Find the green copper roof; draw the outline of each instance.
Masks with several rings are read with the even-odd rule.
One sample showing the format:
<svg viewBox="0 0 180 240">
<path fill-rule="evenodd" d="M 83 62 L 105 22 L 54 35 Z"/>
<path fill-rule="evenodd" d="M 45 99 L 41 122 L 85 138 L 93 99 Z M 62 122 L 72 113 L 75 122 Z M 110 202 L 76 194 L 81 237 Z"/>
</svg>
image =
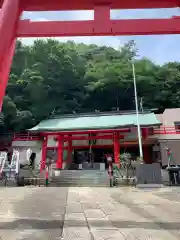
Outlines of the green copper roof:
<svg viewBox="0 0 180 240">
<path fill-rule="evenodd" d="M 136 114 L 124 114 L 126 115 L 114 114 L 110 115 L 106 114 L 107 115 L 99 114 L 96 114 L 92 115 L 78 115 L 64 116 L 54 119 L 45 120 L 41 122 L 36 126 L 29 130 L 32 131 L 63 131 L 78 130 L 82 130 L 91 129 L 89 130 L 98 129 L 109 129 L 120 128 L 130 126 L 135 126 L 137 125 L 137 121 Z M 160 125 L 161 123 L 156 117 L 154 113 L 148 113 L 146 114 L 139 114 L 139 121 L 141 126 L 156 125 Z"/>
</svg>

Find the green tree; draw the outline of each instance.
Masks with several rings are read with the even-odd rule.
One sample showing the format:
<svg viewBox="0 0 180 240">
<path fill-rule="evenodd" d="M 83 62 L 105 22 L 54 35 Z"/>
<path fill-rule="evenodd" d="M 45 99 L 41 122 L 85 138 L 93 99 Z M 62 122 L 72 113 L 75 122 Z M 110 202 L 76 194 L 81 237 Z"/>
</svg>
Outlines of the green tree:
<svg viewBox="0 0 180 240">
<path fill-rule="evenodd" d="M 46 40 L 36 40 L 32 46 L 26 46 L 17 40 L 15 55 L 9 81 L 3 106 L 3 114 L 1 114 L 0 125 L 10 131 L 17 131 L 26 129 L 31 127 L 40 121 L 54 114 L 60 114 L 77 112 L 86 112 L 98 110 L 103 111 L 113 110 L 117 109 L 122 110 L 131 110 L 135 109 L 134 98 L 134 91 L 131 59 L 137 57 L 138 51 L 134 41 L 130 41 L 116 50 L 110 47 L 103 46 L 80 44 L 75 44 L 72 40 L 65 43 L 61 43 L 56 40 L 48 39 Z M 160 66 L 145 58 L 140 59 L 134 60 L 137 81 L 138 97 L 143 98 L 144 108 L 157 108 L 180 107 L 180 63 L 176 62 L 166 64 Z"/>
</svg>

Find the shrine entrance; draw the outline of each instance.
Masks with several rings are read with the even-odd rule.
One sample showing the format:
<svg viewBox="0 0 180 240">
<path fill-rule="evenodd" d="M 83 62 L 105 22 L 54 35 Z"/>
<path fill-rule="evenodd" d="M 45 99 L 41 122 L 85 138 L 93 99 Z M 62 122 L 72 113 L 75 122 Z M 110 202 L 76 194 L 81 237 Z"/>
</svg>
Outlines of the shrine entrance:
<svg viewBox="0 0 180 240">
<path fill-rule="evenodd" d="M 85 168 L 91 169 L 95 168 L 93 167 L 99 164 L 104 164 L 104 169 L 107 169 L 108 167 L 107 160 L 105 156 L 107 155 L 105 154 L 111 154 L 112 156 L 114 155 L 113 146 L 105 148 L 107 147 L 100 148 L 102 147 L 96 148 L 94 148 L 90 153 L 89 149 L 80 149 L 74 150 L 73 161 L 73 162 L 77 164 L 81 163 L 83 165 L 88 167 Z"/>
</svg>

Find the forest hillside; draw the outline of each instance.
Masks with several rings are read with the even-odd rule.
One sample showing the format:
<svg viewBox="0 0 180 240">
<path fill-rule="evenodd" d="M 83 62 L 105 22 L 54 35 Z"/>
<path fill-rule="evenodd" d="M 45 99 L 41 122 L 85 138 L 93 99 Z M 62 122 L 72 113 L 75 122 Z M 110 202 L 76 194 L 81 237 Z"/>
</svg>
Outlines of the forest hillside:
<svg viewBox="0 0 180 240">
<path fill-rule="evenodd" d="M 32 127 L 41 120 L 57 114 L 73 113 L 98 111 L 121 110 L 131 110 L 135 109 L 132 70 L 131 60 L 139 54 L 135 48 L 135 44 L 132 40 L 126 44 L 119 50 L 104 46 L 102 47 L 94 45 L 76 44 L 70 41 L 66 43 L 61 43 L 55 40 L 48 39 L 46 40 L 36 40 L 32 46 L 25 46 L 19 41 L 17 42 L 15 54 L 8 85 L 4 99 L 3 108 L 3 114 L 1 114 L 1 131 L 18 131 Z M 142 59 L 134 60 L 137 80 L 138 97 L 143 99 L 143 108 L 165 108 L 180 107 L 180 62 L 172 62 L 161 66 L 157 65 L 148 59 Z"/>
</svg>

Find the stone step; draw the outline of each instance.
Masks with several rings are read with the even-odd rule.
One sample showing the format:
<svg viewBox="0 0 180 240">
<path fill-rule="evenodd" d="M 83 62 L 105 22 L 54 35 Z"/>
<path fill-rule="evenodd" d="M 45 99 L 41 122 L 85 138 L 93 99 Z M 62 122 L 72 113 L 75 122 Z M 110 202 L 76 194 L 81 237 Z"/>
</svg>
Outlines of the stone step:
<svg viewBox="0 0 180 240">
<path fill-rule="evenodd" d="M 65 186 L 90 186 L 88 187 L 93 186 L 109 186 L 109 181 L 68 181 L 64 180 L 60 181 L 56 181 L 52 180 L 50 183 L 50 185 Z"/>
<path fill-rule="evenodd" d="M 52 183 L 55 184 L 59 185 L 80 186 L 84 185 L 87 186 L 109 186 L 109 177 L 107 171 L 95 170 L 62 170 L 60 171 L 59 172 L 60 176 L 53 176 L 52 179 Z M 116 186 L 133 185 L 137 184 L 135 178 L 130 179 L 128 180 L 119 176 L 117 176 L 116 179 Z"/>
<path fill-rule="evenodd" d="M 97 179 L 93 179 L 95 180 L 90 179 L 86 179 L 82 181 L 83 180 L 74 179 L 70 180 L 72 179 L 63 179 L 59 180 L 58 178 L 58 180 L 54 179 L 51 179 L 51 182 L 64 182 L 79 183 L 85 183 L 83 182 L 89 183 L 87 182 L 92 183 L 104 183 L 110 181 L 107 179 L 101 179 L 103 180 Z"/>
<path fill-rule="evenodd" d="M 52 182 L 48 185 L 51 187 L 109 187 L 109 183 L 105 184 L 98 184 L 82 183 L 54 183 Z"/>
<path fill-rule="evenodd" d="M 59 170 L 60 172 L 68 174 L 69 173 L 79 174 L 83 174 L 83 173 L 87 174 L 90 173 L 88 174 L 93 173 L 100 173 L 101 174 L 106 172 L 107 171 L 99 170 Z"/>
<path fill-rule="evenodd" d="M 36 186 L 45 186 L 45 178 L 36 178 L 30 177 L 32 178 L 23 178 L 25 179 L 19 178 L 18 183 L 19 186 L 29 185 Z"/>
<path fill-rule="evenodd" d="M 80 179 L 89 178 L 103 178 L 104 176 L 104 178 L 108 177 L 108 174 L 98 175 L 75 175 L 71 174 L 67 175 L 63 174 L 60 174 L 60 176 L 54 176 L 52 177 L 59 178 L 64 178 L 62 177 L 71 178 L 82 178 Z"/>
<path fill-rule="evenodd" d="M 52 184 L 56 185 L 55 184 L 59 186 L 109 186 L 109 180 L 107 172 L 98 170 L 62 170 L 58 173 L 61 175 L 57 176 L 53 176 L 51 182 L 51 186 Z"/>
<path fill-rule="evenodd" d="M 107 177 L 106 179 L 105 177 L 101 178 L 96 178 L 98 177 L 94 178 L 81 178 L 71 177 L 73 178 L 65 177 L 52 177 L 52 180 L 57 181 L 62 181 L 66 180 L 71 181 L 82 181 L 80 182 L 85 181 L 104 181 L 110 179 Z"/>
<path fill-rule="evenodd" d="M 92 183 L 90 182 L 95 183 L 100 183 L 107 182 L 110 180 L 108 179 L 85 179 L 81 180 L 77 179 L 66 179 L 68 178 L 60 179 L 56 179 L 52 178 L 51 181 L 54 182 L 69 182 L 76 183 L 74 182 L 81 183 L 85 182 L 88 183 L 86 182 Z"/>
<path fill-rule="evenodd" d="M 88 171 L 84 172 L 82 169 L 82 171 L 78 171 L 76 172 L 69 170 L 65 172 L 63 170 L 59 172 L 59 175 L 62 176 L 66 176 L 81 177 L 88 177 L 86 176 L 91 177 L 95 177 L 93 176 L 97 177 L 95 176 L 99 177 L 103 176 L 107 176 L 107 172 L 96 172 Z"/>
<path fill-rule="evenodd" d="M 59 172 L 59 176 L 65 176 L 69 177 L 67 176 L 80 177 L 96 177 L 107 176 L 107 172 L 103 171 L 99 171 L 85 170 L 86 171 L 82 170 L 77 171 L 75 170 L 62 170 L 60 171 Z"/>
</svg>

